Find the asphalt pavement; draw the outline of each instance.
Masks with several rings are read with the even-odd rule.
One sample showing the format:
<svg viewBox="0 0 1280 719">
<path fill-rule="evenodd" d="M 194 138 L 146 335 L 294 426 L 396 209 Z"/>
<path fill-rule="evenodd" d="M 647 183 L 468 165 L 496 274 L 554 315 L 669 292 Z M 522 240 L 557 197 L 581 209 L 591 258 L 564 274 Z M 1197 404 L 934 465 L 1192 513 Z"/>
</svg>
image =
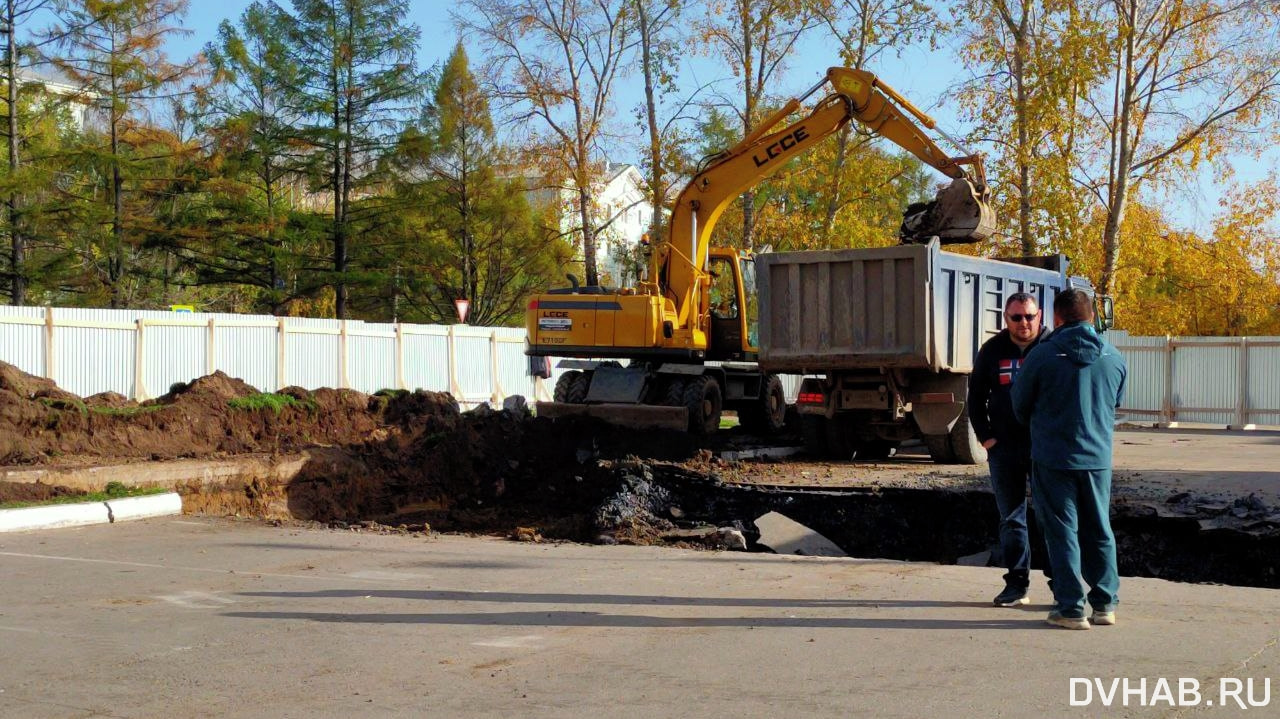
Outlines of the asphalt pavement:
<svg viewBox="0 0 1280 719">
<path fill-rule="evenodd" d="M 832 559 L 639 547 L 519 543 L 491 538 L 403 536 L 272 526 L 256 522 L 185 517 L 0 535 L 0 717 L 853 717 L 1211 717 L 1280 715 L 1280 594 L 1273 590 L 1124 579 L 1118 626 L 1071 632 L 1046 626 L 1048 590 L 1037 577 L 1029 607 L 1003 610 L 989 605 L 1001 582 L 997 569 L 853 559 Z"/>
</svg>

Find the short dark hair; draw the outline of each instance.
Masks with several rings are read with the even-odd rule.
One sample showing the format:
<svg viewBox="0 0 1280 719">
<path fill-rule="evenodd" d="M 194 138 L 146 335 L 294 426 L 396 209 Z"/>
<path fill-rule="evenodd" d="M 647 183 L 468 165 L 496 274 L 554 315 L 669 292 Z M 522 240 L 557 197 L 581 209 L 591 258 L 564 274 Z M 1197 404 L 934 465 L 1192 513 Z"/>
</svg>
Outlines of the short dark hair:
<svg viewBox="0 0 1280 719">
<path fill-rule="evenodd" d="M 1006 300 L 1004 308 L 1007 311 L 1012 304 L 1016 302 L 1029 302 L 1038 305 L 1036 298 L 1027 292 L 1017 292 L 1010 295 Z"/>
<path fill-rule="evenodd" d="M 1093 319 L 1094 313 L 1092 299 L 1089 294 L 1080 289 L 1072 288 L 1058 293 L 1054 300 L 1053 307 L 1055 315 L 1065 323 L 1071 323 L 1089 321 Z"/>
</svg>

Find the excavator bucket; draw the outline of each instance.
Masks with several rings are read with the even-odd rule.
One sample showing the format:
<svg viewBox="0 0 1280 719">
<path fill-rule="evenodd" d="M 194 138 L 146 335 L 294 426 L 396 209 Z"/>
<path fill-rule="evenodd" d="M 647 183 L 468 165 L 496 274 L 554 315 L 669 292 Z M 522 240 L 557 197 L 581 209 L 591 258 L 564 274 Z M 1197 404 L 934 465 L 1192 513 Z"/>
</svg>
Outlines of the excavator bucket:
<svg viewBox="0 0 1280 719">
<path fill-rule="evenodd" d="M 954 180 L 937 194 L 934 201 L 910 206 L 904 217 L 901 233 L 904 240 L 910 242 L 926 242 L 930 238 L 936 236 L 945 244 L 978 242 L 989 238 L 996 230 L 995 214 L 990 205 L 989 191 L 984 188 L 980 190 L 970 180 L 962 178 Z"/>
</svg>

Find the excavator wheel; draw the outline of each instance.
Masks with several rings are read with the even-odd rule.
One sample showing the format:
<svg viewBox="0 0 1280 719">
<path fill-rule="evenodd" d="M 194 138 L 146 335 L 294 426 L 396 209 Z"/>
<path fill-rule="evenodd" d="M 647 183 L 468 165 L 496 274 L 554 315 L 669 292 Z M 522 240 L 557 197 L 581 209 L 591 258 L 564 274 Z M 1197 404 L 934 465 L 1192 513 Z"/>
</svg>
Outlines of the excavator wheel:
<svg viewBox="0 0 1280 719">
<path fill-rule="evenodd" d="M 583 372 L 576 370 L 572 370 L 564 373 L 557 379 L 553 393 L 553 401 L 562 403 L 571 402 L 568 398 L 570 390 L 577 378 L 581 376 Z"/>
<path fill-rule="evenodd" d="M 711 434 L 718 430 L 723 406 L 722 394 L 719 385 L 713 378 L 704 376 L 692 378 L 684 383 L 683 405 L 689 412 L 689 432 L 696 435 Z"/>
<path fill-rule="evenodd" d="M 557 381 L 552 398 L 557 402 L 572 404 L 581 404 L 585 401 L 590 384 L 591 374 L 573 370 L 564 373 Z"/>
<path fill-rule="evenodd" d="M 787 408 L 785 394 L 780 378 L 771 374 L 766 376 L 762 396 L 740 410 L 739 417 L 741 424 L 749 431 L 760 434 L 775 434 L 781 431 L 785 424 Z"/>
<path fill-rule="evenodd" d="M 685 381 L 679 377 L 675 377 L 665 381 L 660 398 L 659 404 L 666 406 L 684 406 Z"/>
</svg>

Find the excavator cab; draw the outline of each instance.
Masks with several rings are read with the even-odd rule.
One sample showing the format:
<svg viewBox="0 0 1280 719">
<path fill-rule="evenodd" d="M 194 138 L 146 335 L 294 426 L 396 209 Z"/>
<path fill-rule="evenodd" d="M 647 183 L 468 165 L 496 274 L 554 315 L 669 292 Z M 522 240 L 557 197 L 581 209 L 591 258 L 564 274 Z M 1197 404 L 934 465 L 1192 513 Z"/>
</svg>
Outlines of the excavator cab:
<svg viewBox="0 0 1280 719">
<path fill-rule="evenodd" d="M 708 327 L 709 343 L 707 359 L 719 361 L 742 361 L 755 360 L 757 353 L 756 341 L 758 327 L 754 260 L 749 254 L 721 248 L 712 248 L 708 260 Z"/>
</svg>

